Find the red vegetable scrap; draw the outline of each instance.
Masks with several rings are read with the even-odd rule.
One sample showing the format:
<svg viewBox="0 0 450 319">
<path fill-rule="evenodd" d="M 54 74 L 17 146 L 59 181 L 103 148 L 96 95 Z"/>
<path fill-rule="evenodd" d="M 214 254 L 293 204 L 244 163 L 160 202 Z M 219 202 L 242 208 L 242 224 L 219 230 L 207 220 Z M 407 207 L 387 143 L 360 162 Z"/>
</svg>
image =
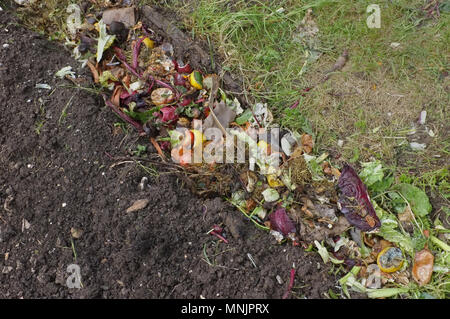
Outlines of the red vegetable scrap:
<svg viewBox="0 0 450 319">
<path fill-rule="evenodd" d="M 282 298 L 283 299 L 287 299 L 293 287 L 295 278 L 296 271 L 297 270 L 293 267 L 290 272 L 290 279 L 287 291 L 285 293 Z"/>
<path fill-rule="evenodd" d="M 183 63 L 185 62 L 173 60 L 173 62 L 175 66 L 176 71 L 180 73 L 187 74 L 191 73 L 193 70 L 189 63 L 185 63 L 187 64 Z"/>
<path fill-rule="evenodd" d="M 142 42 L 147 38 L 145 37 L 140 37 L 136 42 L 133 47 L 132 53 L 133 59 L 133 63 L 132 65 L 133 69 L 137 70 L 138 64 L 138 59 Z"/>
<path fill-rule="evenodd" d="M 283 237 L 287 237 L 296 242 L 296 233 L 297 231 L 294 223 L 289 217 L 286 212 L 285 208 L 281 207 L 274 212 L 269 215 L 270 225 L 271 231 L 281 234 Z"/>
<path fill-rule="evenodd" d="M 162 121 L 162 122 L 166 123 L 170 123 L 175 121 L 178 119 L 178 115 L 176 113 L 176 108 L 171 106 L 169 106 L 161 108 L 160 112 L 163 113 L 158 115 Z"/>
<path fill-rule="evenodd" d="M 371 203 L 366 187 L 352 167 L 347 164 L 345 164 L 338 181 L 338 185 L 341 193 L 338 202 L 338 206 L 340 210 L 351 224 L 363 231 L 370 231 L 380 227 L 381 223 Z"/>
<path fill-rule="evenodd" d="M 222 236 L 223 230 L 223 228 L 217 225 L 214 225 L 212 230 L 208 233 L 217 237 L 225 243 L 228 243 L 228 240 Z"/>
</svg>

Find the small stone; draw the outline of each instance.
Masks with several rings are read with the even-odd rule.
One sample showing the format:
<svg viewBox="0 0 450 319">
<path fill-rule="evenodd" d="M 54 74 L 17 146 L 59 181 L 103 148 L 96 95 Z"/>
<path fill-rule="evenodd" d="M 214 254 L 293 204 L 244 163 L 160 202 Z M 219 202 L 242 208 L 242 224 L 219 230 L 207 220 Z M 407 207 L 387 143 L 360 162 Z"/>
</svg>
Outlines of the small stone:
<svg viewBox="0 0 450 319">
<path fill-rule="evenodd" d="M 71 230 L 70 231 L 73 238 L 78 239 L 82 236 L 83 232 L 81 229 L 71 228 Z"/>
<path fill-rule="evenodd" d="M 29 229 L 31 226 L 31 225 L 26 219 L 22 219 L 22 232 L 24 232 L 24 231 Z"/>
<path fill-rule="evenodd" d="M 283 281 L 281 277 L 278 275 L 276 277 L 277 282 L 281 285 L 283 285 Z"/>
<path fill-rule="evenodd" d="M 104 11 L 102 17 L 105 24 L 109 25 L 114 21 L 118 22 L 122 22 L 127 28 L 129 28 L 135 25 L 136 20 L 135 11 L 133 7 L 127 7 L 129 8 L 109 9 Z"/>
<path fill-rule="evenodd" d="M 8 42 L 7 44 L 6 42 L 4 45 L 3 43 L 3 48 L 8 48 L 9 46 Z"/>
<path fill-rule="evenodd" d="M 397 42 L 393 42 L 390 44 L 391 48 L 395 49 L 399 48 L 401 44 Z"/>
<path fill-rule="evenodd" d="M 9 266 L 5 266 L 2 271 L 3 274 L 7 274 L 13 270 L 13 267 Z"/>
<path fill-rule="evenodd" d="M 131 206 L 125 211 L 128 213 L 134 212 L 140 210 L 144 208 L 148 205 L 149 201 L 148 199 L 142 199 L 134 202 L 132 206 Z"/>
<path fill-rule="evenodd" d="M 419 143 L 415 142 L 411 142 L 410 145 L 411 149 L 417 151 L 421 151 L 425 150 L 426 146 L 426 144 Z"/>
<path fill-rule="evenodd" d="M 146 187 L 148 183 L 148 178 L 144 176 L 145 177 L 142 177 L 141 181 L 138 186 L 138 189 L 141 191 L 143 191 Z"/>
<path fill-rule="evenodd" d="M 427 112 L 428 111 L 425 110 L 421 111 L 418 122 L 419 124 L 424 125 L 426 122 Z"/>
</svg>

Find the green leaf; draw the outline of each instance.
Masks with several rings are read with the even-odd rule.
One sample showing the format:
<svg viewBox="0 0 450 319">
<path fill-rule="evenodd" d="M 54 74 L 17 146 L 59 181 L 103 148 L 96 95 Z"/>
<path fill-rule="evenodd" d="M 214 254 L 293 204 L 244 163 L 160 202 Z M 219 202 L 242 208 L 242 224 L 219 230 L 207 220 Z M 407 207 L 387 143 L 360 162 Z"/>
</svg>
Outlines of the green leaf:
<svg viewBox="0 0 450 319">
<path fill-rule="evenodd" d="M 362 180 L 368 187 L 376 183 L 376 182 L 380 182 L 383 180 L 384 174 L 383 170 L 382 165 L 379 161 L 373 161 L 375 162 L 361 163 L 363 167 L 362 171 L 360 172 L 359 176 Z"/>
<path fill-rule="evenodd" d="M 273 202 L 279 199 L 279 194 L 275 189 L 271 188 L 268 188 L 261 193 L 263 195 L 266 202 Z"/>
<path fill-rule="evenodd" d="M 320 164 L 326 158 L 323 158 L 323 153 L 318 159 L 318 157 L 311 155 L 304 153 L 306 154 L 303 154 L 305 160 L 307 164 L 307 166 L 311 174 L 313 180 L 318 181 L 320 181 L 324 179 L 323 169 L 322 168 Z"/>
<path fill-rule="evenodd" d="M 389 241 L 397 244 L 409 254 L 412 256 L 414 255 L 414 246 L 410 236 L 408 234 L 404 234 L 398 230 L 398 223 L 397 218 L 393 215 L 384 210 L 376 204 L 376 202 L 372 201 L 375 210 L 381 222 L 381 226 L 377 235 L 378 235 Z"/>
<path fill-rule="evenodd" d="M 251 110 L 247 109 L 242 115 L 237 118 L 236 118 L 235 122 L 239 125 L 241 125 L 249 121 L 250 119 L 253 115 Z"/>
<path fill-rule="evenodd" d="M 409 203 L 413 212 L 417 216 L 425 216 L 431 212 L 432 207 L 426 194 L 420 189 L 412 185 L 408 184 L 398 184 L 393 187 L 393 189 L 399 192 Z"/>
<path fill-rule="evenodd" d="M 409 291 L 409 288 L 383 288 L 379 289 L 367 289 L 366 291 L 369 298 L 385 298 L 394 296 L 401 293 L 405 293 Z"/>
<path fill-rule="evenodd" d="M 393 183 L 394 181 L 394 177 L 392 176 L 388 177 L 383 178 L 383 180 L 377 182 L 368 187 L 370 191 L 380 193 L 385 191 L 389 189 Z"/>
<path fill-rule="evenodd" d="M 116 82 L 120 81 L 108 70 L 107 70 L 103 72 L 102 73 L 99 78 L 99 80 L 100 84 L 104 87 L 111 87 L 111 85 L 107 82 L 111 81 Z M 114 87 L 114 85 L 112 82 L 112 87 Z"/>
<path fill-rule="evenodd" d="M 149 121 L 149 120 L 153 118 L 153 111 L 140 112 L 136 112 L 129 110 L 123 109 L 124 113 L 133 118 L 141 122 L 141 123 L 145 123 Z"/>
</svg>

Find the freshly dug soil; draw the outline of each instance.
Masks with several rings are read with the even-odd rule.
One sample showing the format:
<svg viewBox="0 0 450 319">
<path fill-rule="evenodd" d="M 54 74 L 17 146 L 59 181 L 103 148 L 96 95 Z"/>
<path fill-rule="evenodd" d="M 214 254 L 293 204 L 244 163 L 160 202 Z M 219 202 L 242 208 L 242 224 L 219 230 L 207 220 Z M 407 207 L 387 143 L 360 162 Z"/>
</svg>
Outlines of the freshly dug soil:
<svg viewBox="0 0 450 319">
<path fill-rule="evenodd" d="M 323 264 L 318 254 L 305 252 L 302 248 L 289 245 L 278 245 L 268 233 L 258 229 L 221 198 L 198 198 L 190 193 L 176 176 L 165 174 L 149 178 L 149 185 L 142 191 L 138 190 L 139 182 L 147 173 L 133 162 L 119 163 L 113 158 L 125 156 L 139 144 L 151 145 L 145 138 L 139 138 L 130 128 L 128 135 L 113 125 L 120 121 L 95 94 L 75 88 L 71 82 L 54 78 L 55 72 L 69 64 L 80 78 L 91 79 L 86 69 L 82 70 L 63 47 L 22 28 L 8 11 L 0 13 L 0 202 L 0 298 L 194 298 L 281 298 L 288 287 L 290 269 L 295 262 L 297 273 L 291 297 L 324 298 L 324 293 L 335 288 L 336 278 L 328 274 L 331 268 Z M 67 288 L 66 281 L 70 274 L 66 269 L 72 263 L 80 266 L 82 288 Z M 214 224 L 223 224 L 229 244 L 219 243 L 217 238 L 207 233 Z M 149 199 L 148 207 L 128 214 L 126 209 L 139 199 Z M 40 82 L 51 86 L 52 90 L 34 88 Z M 72 238 L 71 229 L 77 230 L 76 238 Z M 253 257 L 255 265 L 249 260 L 248 253 Z"/>
</svg>

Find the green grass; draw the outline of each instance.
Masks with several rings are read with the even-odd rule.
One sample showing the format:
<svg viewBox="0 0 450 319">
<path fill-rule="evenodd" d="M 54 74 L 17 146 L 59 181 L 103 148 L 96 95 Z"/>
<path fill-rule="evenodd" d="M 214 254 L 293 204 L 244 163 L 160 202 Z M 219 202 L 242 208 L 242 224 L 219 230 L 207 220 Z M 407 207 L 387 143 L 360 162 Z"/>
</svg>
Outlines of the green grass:
<svg viewBox="0 0 450 319">
<path fill-rule="evenodd" d="M 381 3 L 381 29 L 368 29 L 366 7 L 374 1 L 238 1 L 231 4 L 227 1 L 203 0 L 198 2 L 189 2 L 183 7 L 174 7 L 184 19 L 184 27 L 191 31 L 195 38 L 212 42 L 225 67 L 244 79 L 244 92 L 250 103 L 265 100 L 284 127 L 305 131 L 311 130 L 315 133 L 318 151 L 329 150 L 341 153 L 341 159 L 354 162 L 380 159 L 388 165 L 407 167 L 413 162 L 417 174 L 436 171 L 447 162 L 449 150 L 448 95 L 445 88 L 449 81 L 441 77 L 449 67 L 449 55 L 447 47 L 450 34 L 448 13 L 442 11 L 439 19 L 427 18 L 421 9 L 427 2 L 420 0 L 411 1 L 401 0 Z M 324 54 L 316 61 L 307 61 L 305 55 L 308 49 L 304 44 L 294 40 L 298 26 L 308 8 L 313 8 L 313 18 L 319 29 L 317 46 Z M 426 152 L 414 152 L 408 147 L 407 133 L 423 109 L 428 110 L 427 123 L 436 135 L 428 144 Z M 347 47 L 351 58 L 342 71 L 335 74 L 329 80 L 302 96 L 302 90 L 316 84 Z M 299 108 L 291 111 L 288 107 L 299 99 Z M 401 44 L 396 50 L 389 45 L 395 41 Z M 342 148 L 336 147 L 339 139 L 345 141 Z"/>
</svg>

